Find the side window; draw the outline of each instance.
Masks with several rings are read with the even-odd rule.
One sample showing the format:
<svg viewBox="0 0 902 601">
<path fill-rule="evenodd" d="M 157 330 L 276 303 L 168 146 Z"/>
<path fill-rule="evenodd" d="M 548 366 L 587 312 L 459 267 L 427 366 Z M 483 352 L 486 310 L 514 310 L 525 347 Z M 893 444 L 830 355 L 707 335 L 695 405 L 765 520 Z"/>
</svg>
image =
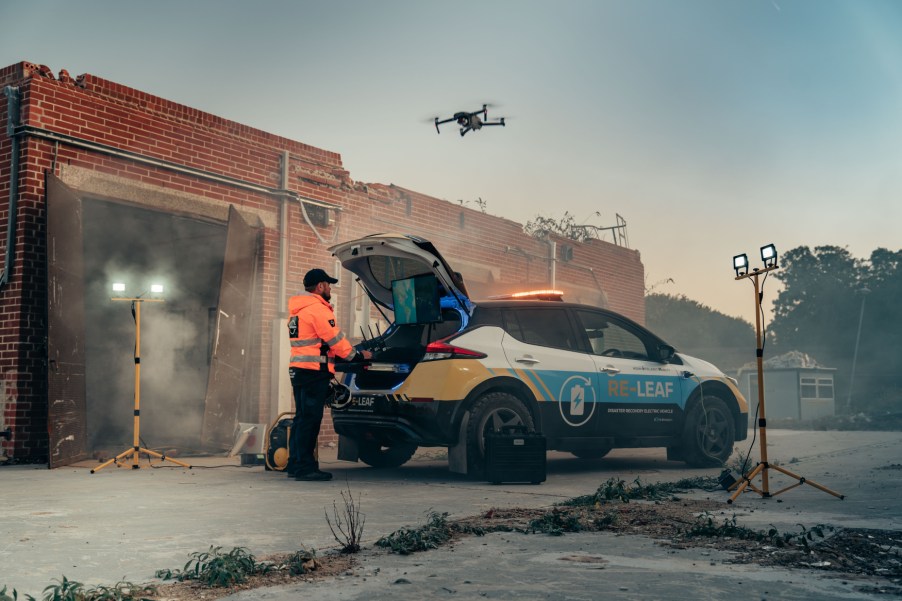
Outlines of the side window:
<svg viewBox="0 0 902 601">
<path fill-rule="evenodd" d="M 580 324 L 587 337 L 593 354 L 597 355 L 647 360 L 648 354 L 644 342 L 634 333 L 611 321 L 604 314 L 588 311 L 577 311 Z"/>
<path fill-rule="evenodd" d="M 504 326 L 500 308 L 485 308 L 477 306 L 474 311 L 473 315 L 469 322 L 469 327 L 494 326 L 502 327 Z"/>
<path fill-rule="evenodd" d="M 529 344 L 561 349 L 579 351 L 580 346 L 574 336 L 566 311 L 562 309 L 540 308 L 517 308 L 506 312 L 505 318 L 509 333 L 515 338 Z"/>
<path fill-rule="evenodd" d="M 442 339 L 455 333 L 460 329 L 461 323 L 461 318 L 457 311 L 450 309 L 444 309 L 442 312 L 442 321 L 425 327 L 425 332 L 426 338 L 424 341 L 424 345 L 434 341 Z"/>
</svg>

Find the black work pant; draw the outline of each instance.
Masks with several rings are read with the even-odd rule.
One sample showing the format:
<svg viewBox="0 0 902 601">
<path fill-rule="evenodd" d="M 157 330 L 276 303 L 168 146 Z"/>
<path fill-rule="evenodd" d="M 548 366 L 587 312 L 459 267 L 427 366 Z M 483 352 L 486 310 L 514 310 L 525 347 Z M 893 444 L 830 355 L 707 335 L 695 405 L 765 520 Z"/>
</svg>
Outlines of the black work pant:
<svg viewBox="0 0 902 601">
<path fill-rule="evenodd" d="M 327 393 L 332 375 L 328 372 L 293 368 L 289 368 L 295 405 L 295 415 L 288 443 L 289 449 L 289 460 L 285 470 L 300 475 L 318 471 L 318 462 L 315 455 L 316 445 L 322 422 Z"/>
</svg>

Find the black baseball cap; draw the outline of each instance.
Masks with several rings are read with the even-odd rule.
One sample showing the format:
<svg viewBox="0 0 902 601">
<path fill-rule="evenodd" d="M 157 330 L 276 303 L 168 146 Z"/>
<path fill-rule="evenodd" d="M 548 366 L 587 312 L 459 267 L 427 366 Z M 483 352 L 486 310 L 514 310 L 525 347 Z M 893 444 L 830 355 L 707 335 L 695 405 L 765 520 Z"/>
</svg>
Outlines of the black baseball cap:
<svg viewBox="0 0 902 601">
<path fill-rule="evenodd" d="M 330 277 L 323 269 L 315 268 L 306 273 L 303 280 L 303 284 L 305 288 L 312 287 L 321 282 L 326 282 L 333 284 L 338 282 L 337 278 Z"/>
</svg>

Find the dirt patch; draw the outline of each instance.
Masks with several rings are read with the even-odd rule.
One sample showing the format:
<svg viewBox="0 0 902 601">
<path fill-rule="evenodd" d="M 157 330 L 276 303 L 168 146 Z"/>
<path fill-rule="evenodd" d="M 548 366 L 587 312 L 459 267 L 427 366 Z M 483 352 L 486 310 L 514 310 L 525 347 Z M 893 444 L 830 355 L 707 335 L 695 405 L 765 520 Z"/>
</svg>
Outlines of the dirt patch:
<svg viewBox="0 0 902 601">
<path fill-rule="evenodd" d="M 352 570 L 356 564 L 355 556 L 336 553 L 332 553 L 317 559 L 315 568 L 302 575 L 292 575 L 286 571 L 273 571 L 266 574 L 252 576 L 244 583 L 228 587 L 208 587 L 191 580 L 157 585 L 156 594 L 149 597 L 155 601 L 211 601 L 243 591 L 266 587 L 304 583 L 340 576 Z M 290 555 L 274 555 L 260 558 L 260 561 L 267 561 L 277 565 L 286 562 Z"/>
<path fill-rule="evenodd" d="M 537 536 L 564 535 L 568 532 L 602 531 L 652 537 L 659 544 L 676 548 L 707 548 L 733 552 L 730 563 L 747 564 L 822 571 L 827 575 L 858 583 L 856 589 L 862 592 L 902 595 L 902 531 L 831 528 L 827 526 L 792 532 L 747 529 L 736 524 L 735 518 L 717 501 L 672 499 L 660 501 L 607 502 L 581 506 L 560 506 L 536 509 L 492 509 L 483 514 L 452 521 L 434 515 L 430 528 L 442 528 L 441 544 L 451 544 L 463 538 L 501 531 L 522 532 Z M 243 585 L 226 589 L 212 589 L 186 583 L 170 584 L 160 587 L 154 599 L 177 601 L 209 601 L 236 592 L 260 587 L 307 582 L 353 574 L 358 565 L 357 556 L 334 553 L 320 557 L 318 568 L 298 577 L 278 572 L 255 577 Z M 374 547 L 363 552 L 370 555 L 391 552 Z M 263 558 L 278 563 L 285 557 Z M 573 556 L 571 561 L 588 561 L 582 557 Z"/>
</svg>

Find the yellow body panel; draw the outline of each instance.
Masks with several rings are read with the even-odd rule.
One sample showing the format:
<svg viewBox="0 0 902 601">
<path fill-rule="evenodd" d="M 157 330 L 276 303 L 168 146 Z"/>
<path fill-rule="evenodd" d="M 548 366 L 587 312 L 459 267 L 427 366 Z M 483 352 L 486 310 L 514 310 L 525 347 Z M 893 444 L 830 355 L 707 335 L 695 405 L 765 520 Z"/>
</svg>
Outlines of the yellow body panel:
<svg viewBox="0 0 902 601">
<path fill-rule="evenodd" d="M 450 359 L 445 360 L 420 363 L 397 391 L 397 395 L 412 398 L 429 398 L 446 401 L 459 401 L 465 399 L 474 388 L 494 376 L 480 361 L 471 359 Z"/>
<path fill-rule="evenodd" d="M 730 390 L 736 399 L 740 413 L 748 413 L 749 409 L 749 404 L 733 381 L 728 378 L 719 378 L 719 380 L 725 384 Z"/>
</svg>

